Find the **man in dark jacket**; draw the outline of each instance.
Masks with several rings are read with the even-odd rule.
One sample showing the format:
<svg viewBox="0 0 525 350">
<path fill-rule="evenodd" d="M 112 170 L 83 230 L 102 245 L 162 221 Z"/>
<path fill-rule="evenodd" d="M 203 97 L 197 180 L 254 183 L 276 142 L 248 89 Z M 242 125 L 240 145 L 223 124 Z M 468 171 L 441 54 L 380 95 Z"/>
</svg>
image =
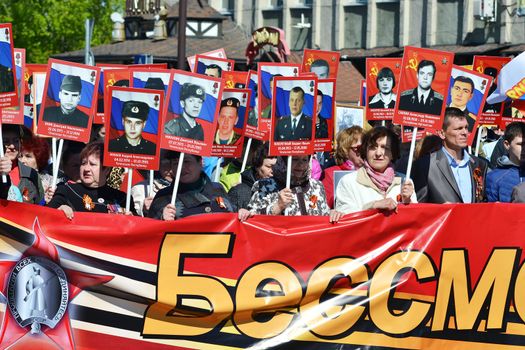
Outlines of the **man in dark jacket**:
<svg viewBox="0 0 525 350">
<path fill-rule="evenodd" d="M 220 184 L 212 182 L 202 170 L 201 156 L 186 154 L 184 156 L 175 205 L 171 205 L 171 199 L 174 188 L 174 184 L 160 190 L 156 195 L 150 207 L 148 214 L 150 218 L 165 220 L 174 220 L 193 215 L 218 212 L 232 212 L 236 210 L 230 202 L 225 191 Z M 172 159 L 172 172 L 176 174 L 180 154 L 176 152 L 170 152 L 168 157 Z"/>
<path fill-rule="evenodd" d="M 518 122 L 513 122 L 506 126 L 503 144 L 508 155 L 504 155 L 498 158 L 497 163 L 497 168 L 488 173 L 486 184 L 487 200 L 490 202 L 510 202 L 513 188 L 520 183 L 519 167 L 521 155 L 524 128 L 525 124 Z"/>
</svg>

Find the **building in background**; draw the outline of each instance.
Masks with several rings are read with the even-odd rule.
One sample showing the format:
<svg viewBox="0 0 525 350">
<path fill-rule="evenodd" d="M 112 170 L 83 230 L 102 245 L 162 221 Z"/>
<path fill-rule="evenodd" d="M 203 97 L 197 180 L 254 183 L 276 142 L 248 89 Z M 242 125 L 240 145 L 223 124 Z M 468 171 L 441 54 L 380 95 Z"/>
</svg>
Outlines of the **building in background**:
<svg viewBox="0 0 525 350">
<path fill-rule="evenodd" d="M 455 64 L 470 65 L 474 55 L 498 55 L 511 56 L 525 51 L 525 0 L 304 0 L 188 0 L 186 35 L 186 52 L 189 56 L 223 47 L 228 57 L 235 60 L 235 70 L 247 70 L 245 52 L 254 30 L 266 26 L 283 28 L 291 53 L 288 62 L 301 62 L 303 48 L 341 51 L 341 63 L 338 77 L 337 100 L 343 102 L 357 102 L 359 94 L 359 82 L 364 76 L 366 57 L 400 57 L 403 53 L 403 47 L 408 45 L 432 48 L 455 52 Z M 175 67 L 177 62 L 178 0 L 128 0 L 124 23 L 125 41 L 92 47 L 96 62 L 132 63 L 137 55 L 152 54 L 154 62 L 167 62 L 170 67 Z M 168 9 L 165 18 L 167 39 L 155 40 L 155 16 L 164 5 Z M 84 51 L 80 50 L 56 55 L 57 58 L 81 62 L 84 58 Z"/>
</svg>

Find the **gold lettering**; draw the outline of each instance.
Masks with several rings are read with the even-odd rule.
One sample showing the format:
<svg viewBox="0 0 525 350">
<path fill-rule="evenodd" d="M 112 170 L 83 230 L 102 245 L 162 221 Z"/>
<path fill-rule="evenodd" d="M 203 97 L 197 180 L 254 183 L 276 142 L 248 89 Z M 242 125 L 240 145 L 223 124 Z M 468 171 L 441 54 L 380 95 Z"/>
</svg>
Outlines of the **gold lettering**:
<svg viewBox="0 0 525 350">
<path fill-rule="evenodd" d="M 367 268 L 357 260 L 350 258 L 334 258 L 323 263 L 317 268 L 313 272 L 309 279 L 305 297 L 301 304 L 300 309 L 301 318 L 307 325 L 311 332 L 320 336 L 329 337 L 336 336 L 344 332 L 353 327 L 360 318 L 366 308 L 358 303 L 349 305 L 344 300 L 359 295 L 353 290 L 347 290 L 333 298 L 321 302 L 320 298 L 331 290 L 327 289 L 339 279 L 346 278 L 353 285 L 365 283 L 369 280 L 369 276 Z"/>
<path fill-rule="evenodd" d="M 295 314 L 289 309 L 297 309 L 302 297 L 302 285 L 297 274 L 290 267 L 278 262 L 267 262 L 249 268 L 243 275 L 238 282 L 235 299 L 236 303 L 236 311 L 234 315 L 234 325 L 240 332 L 253 338 L 262 339 L 276 336 L 286 330 L 293 320 Z"/>
<path fill-rule="evenodd" d="M 418 281 L 422 282 L 428 279 L 433 279 L 436 274 L 435 268 L 432 262 L 428 256 L 421 252 L 413 251 L 395 253 L 380 264 L 375 272 L 370 285 L 369 297 L 370 309 L 370 317 L 374 324 L 380 329 L 391 334 L 403 334 L 412 331 L 424 321 L 431 307 L 431 303 L 418 300 L 419 299 L 412 299 L 409 309 L 401 313 L 390 309 L 388 303 L 393 297 L 396 287 L 405 281 L 400 273 L 406 271 L 413 270 L 417 277 Z"/>
<path fill-rule="evenodd" d="M 516 261 L 517 249 L 508 249 L 494 249 L 479 279 L 474 291 L 471 291 L 471 282 L 467 270 L 467 252 L 463 250 L 447 250 L 443 251 L 441 263 L 440 276 L 438 283 L 434 314 L 432 322 L 432 331 L 443 331 L 447 320 L 447 313 L 451 294 L 454 301 L 456 326 L 458 330 L 473 330 L 482 308 L 486 303 L 489 309 L 487 324 L 487 329 L 502 329 L 503 321 L 512 275 Z M 486 300 L 490 294 L 490 301 Z"/>
<path fill-rule="evenodd" d="M 167 234 L 161 248 L 158 270 L 157 299 L 146 311 L 143 330 L 143 335 L 176 335 L 195 336 L 204 334 L 210 331 L 225 319 L 229 317 L 233 311 L 233 303 L 225 285 L 220 281 L 212 277 L 195 275 L 183 275 L 184 259 L 186 254 L 200 254 L 201 258 L 208 254 L 218 254 L 225 255 L 229 254 L 229 247 L 233 238 L 233 234 Z M 208 312 L 203 312 L 202 308 L 193 308 L 183 304 L 184 300 L 205 301 L 209 308 Z"/>
</svg>

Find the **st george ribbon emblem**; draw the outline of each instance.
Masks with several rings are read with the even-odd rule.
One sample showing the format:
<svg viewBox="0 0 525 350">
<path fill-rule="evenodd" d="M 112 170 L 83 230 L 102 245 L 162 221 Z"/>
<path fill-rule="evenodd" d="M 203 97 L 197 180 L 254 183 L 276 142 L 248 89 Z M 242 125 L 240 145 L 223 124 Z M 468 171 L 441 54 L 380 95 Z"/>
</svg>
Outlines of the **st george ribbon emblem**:
<svg viewBox="0 0 525 350">
<path fill-rule="evenodd" d="M 35 334 L 41 331 L 41 324 L 44 324 L 51 328 L 55 327 L 65 314 L 67 308 L 69 295 L 67 278 L 63 269 L 58 265 L 49 259 L 37 256 L 30 256 L 22 259 L 16 264 L 11 273 L 8 285 L 8 305 L 12 315 L 20 326 L 25 328 L 31 324 L 31 333 Z"/>
</svg>

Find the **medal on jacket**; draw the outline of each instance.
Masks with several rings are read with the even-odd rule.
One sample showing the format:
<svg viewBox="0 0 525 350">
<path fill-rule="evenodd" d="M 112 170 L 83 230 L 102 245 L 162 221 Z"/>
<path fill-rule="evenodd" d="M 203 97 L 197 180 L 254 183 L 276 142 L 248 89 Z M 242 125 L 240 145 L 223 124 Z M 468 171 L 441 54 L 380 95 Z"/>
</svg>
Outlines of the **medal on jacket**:
<svg viewBox="0 0 525 350">
<path fill-rule="evenodd" d="M 26 202 L 29 202 L 30 200 L 29 191 L 27 187 L 24 187 L 22 193 L 23 200 Z"/>
<path fill-rule="evenodd" d="M 222 209 L 226 209 L 226 205 L 223 198 L 219 196 L 220 197 L 216 197 L 216 201 L 220 208 Z"/>
<path fill-rule="evenodd" d="M 86 194 L 84 194 L 82 198 L 82 201 L 85 209 L 89 211 L 93 210 L 95 206 L 92 199 Z"/>
<path fill-rule="evenodd" d="M 312 209 L 317 207 L 317 205 L 318 197 L 315 195 L 311 195 L 309 199 L 311 203 L 309 204 L 310 208 L 312 208 Z"/>
</svg>

